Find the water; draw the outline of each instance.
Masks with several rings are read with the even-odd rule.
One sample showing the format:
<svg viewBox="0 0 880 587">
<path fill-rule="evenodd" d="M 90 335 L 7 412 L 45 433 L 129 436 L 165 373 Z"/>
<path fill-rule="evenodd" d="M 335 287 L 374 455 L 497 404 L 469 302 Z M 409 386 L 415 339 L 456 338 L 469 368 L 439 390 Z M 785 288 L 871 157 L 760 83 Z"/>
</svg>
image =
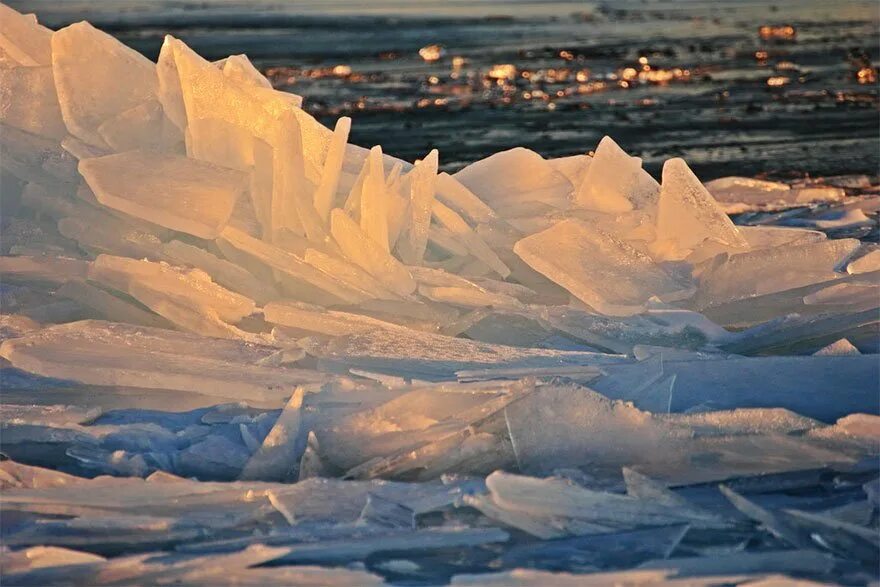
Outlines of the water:
<svg viewBox="0 0 880 587">
<path fill-rule="evenodd" d="M 85 18 L 154 59 L 165 34 L 176 35 L 209 59 L 244 52 L 282 88 L 306 96 L 306 107 L 328 125 L 341 114 L 354 115 L 353 141 L 366 146 L 381 143 L 387 152 L 412 160 L 438 147 L 443 168 L 452 170 L 499 150 L 522 144 L 550 157 L 590 151 L 605 133 L 643 159 L 654 174 L 666 157 L 684 156 L 704 180 L 731 174 L 784 176 L 877 173 L 880 157 L 878 86 L 875 82 L 880 15 L 872 1 L 783 0 L 769 4 L 750 0 L 632 1 L 593 3 L 567 1 L 417 0 L 331 1 L 129 0 L 80 1 L 12 0 L 12 7 L 36 12 L 44 23 L 54 28 Z M 757 28 L 767 24 L 791 24 L 797 32 L 794 40 L 761 40 Z M 434 62 L 423 61 L 418 49 L 431 44 L 442 44 L 445 56 Z M 513 80 L 497 80 L 487 76 L 500 63 L 514 66 Z"/>
</svg>

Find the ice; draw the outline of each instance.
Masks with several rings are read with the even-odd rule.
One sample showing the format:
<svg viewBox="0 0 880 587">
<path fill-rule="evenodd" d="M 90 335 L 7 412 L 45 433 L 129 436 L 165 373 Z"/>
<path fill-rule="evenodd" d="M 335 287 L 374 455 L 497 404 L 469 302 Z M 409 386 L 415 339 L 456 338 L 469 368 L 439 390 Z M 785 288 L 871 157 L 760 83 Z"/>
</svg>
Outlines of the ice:
<svg viewBox="0 0 880 587">
<path fill-rule="evenodd" d="M 301 342 L 308 353 L 323 358 L 327 363 L 383 372 L 394 372 L 419 378 L 436 380 L 453 379 L 458 371 L 480 368 L 530 368 L 595 365 L 620 361 L 622 357 L 600 353 L 502 346 L 435 334 L 417 332 L 397 326 L 327 340 L 315 337 Z"/>
<path fill-rule="evenodd" d="M 482 261 L 495 272 L 503 278 L 510 276 L 510 270 L 500 259 L 497 255 L 467 224 L 456 212 L 439 202 L 434 202 L 432 211 L 434 216 L 442 226 L 450 232 L 455 240 L 460 241 L 473 256 Z"/>
<path fill-rule="evenodd" d="M 735 358 L 713 361 L 663 361 L 663 374 L 676 376 L 672 397 L 671 411 L 679 412 L 735 409 L 739 407 L 782 407 L 807 417 L 829 422 L 850 413 L 876 413 L 880 406 L 880 401 L 873 392 L 871 382 L 880 376 L 880 367 L 869 356 L 773 357 Z M 637 365 L 603 366 L 611 384 L 616 377 L 625 377 L 635 370 L 644 371 Z M 617 399 L 629 399 L 627 389 L 612 387 L 601 380 L 595 383 L 596 389 Z M 836 373 L 847 372 L 847 380 L 842 382 Z"/>
<path fill-rule="evenodd" d="M 139 149 L 148 150 L 166 150 L 174 152 L 183 152 L 183 137 L 171 123 L 167 121 L 161 104 L 155 100 L 150 100 L 124 111 L 113 117 L 106 120 L 98 128 L 98 132 L 110 148 L 114 151 L 120 152 Z"/>
<path fill-rule="evenodd" d="M 186 158 L 139 151 L 131 151 L 104 157 L 80 160 L 79 169 L 101 204 L 162 226 L 207 239 L 215 238 L 228 222 L 236 201 L 246 188 L 246 177 L 239 172 Z"/>
<path fill-rule="evenodd" d="M 166 300 L 171 304 L 184 306 L 198 312 L 206 313 L 213 312 L 219 318 L 231 323 L 236 323 L 253 312 L 256 306 L 252 300 L 214 284 L 208 275 L 198 270 L 185 271 L 165 264 L 107 255 L 100 255 L 89 268 L 89 278 L 102 284 L 128 294 L 151 308 L 151 300 Z"/>
<path fill-rule="evenodd" d="M 277 406 L 290 394 L 282 387 L 323 381 L 324 375 L 301 369 L 274 370 L 256 366 L 257 361 L 272 353 L 274 349 L 231 340 L 209 339 L 185 333 L 97 321 L 85 321 L 55 326 L 4 342 L 0 348 L 0 355 L 19 368 L 41 375 L 96 385 L 116 385 L 197 392 L 221 397 L 245 399 Z"/>
<path fill-rule="evenodd" d="M 530 236 L 516 243 L 513 250 L 533 268 L 562 286 L 586 304 L 604 314 L 613 315 L 632 315 L 644 311 L 646 302 L 653 296 L 670 299 L 680 298 L 687 287 L 652 261 L 649 257 L 622 241 L 596 227 L 579 220 L 567 219 L 542 232 Z"/>
<path fill-rule="evenodd" d="M 367 165 L 368 169 L 364 179 L 361 197 L 360 225 L 362 232 L 386 253 L 390 251 L 388 225 L 389 205 L 385 179 L 381 147 L 377 146 L 370 151 Z"/>
<path fill-rule="evenodd" d="M 113 294 L 90 283 L 82 281 L 69 281 L 56 291 L 56 295 L 73 300 L 97 312 L 102 318 L 113 321 L 158 328 L 167 328 L 171 326 L 169 322 L 141 305 Z"/>
<path fill-rule="evenodd" d="M 406 268 L 396 259 L 390 255 L 382 245 L 373 241 L 344 211 L 337 208 L 331 212 L 331 233 L 346 256 L 352 261 L 380 281 L 382 285 L 398 295 L 406 296 L 415 290 L 416 285 Z"/>
<path fill-rule="evenodd" d="M 662 561 L 651 561 L 641 564 L 639 568 L 646 569 L 665 569 L 674 570 L 679 577 L 738 575 L 760 573 L 828 573 L 833 567 L 835 561 L 831 556 L 823 554 L 811 549 L 800 549 L 741 553 L 712 557 L 674 558 Z"/>
<path fill-rule="evenodd" d="M 746 248 L 747 243 L 728 217 L 719 208 L 713 198 L 682 159 L 675 158 L 666 161 L 664 165 L 657 214 L 657 230 L 656 237 L 662 247 L 672 247 L 663 256 L 667 258 L 678 258 L 674 251 L 685 252 L 691 251 L 708 239 L 718 242 L 733 250 Z"/>
<path fill-rule="evenodd" d="M 537 153 L 523 148 L 516 148 L 499 153 L 470 165 L 452 176 L 491 207 L 499 214 L 506 217 L 511 207 L 524 202 L 541 202 L 553 207 L 564 209 L 569 206 L 573 187 L 566 177 L 557 171 Z"/>
<path fill-rule="evenodd" d="M 406 177 L 410 187 L 409 202 L 409 222 L 405 222 L 406 230 L 398 246 L 401 258 L 410 265 L 421 265 L 427 244 L 432 212 L 435 207 L 434 202 L 437 179 L 438 153 L 436 149 L 431 151 L 425 159 L 417 163 Z"/>
<path fill-rule="evenodd" d="M 497 219 L 494 210 L 488 206 L 458 180 L 444 171 L 438 175 L 436 182 L 436 198 L 474 223 L 487 223 Z"/>
<path fill-rule="evenodd" d="M 55 92 L 55 84 L 51 66 L 22 67 L 0 68 L 0 122 L 34 134 L 59 140 L 67 136 L 67 129 L 62 118 L 57 96 Z"/>
<path fill-rule="evenodd" d="M 264 76 L 255 68 L 246 55 L 241 54 L 228 56 L 224 61 L 222 69 L 224 75 L 229 78 L 233 79 L 243 85 L 248 85 L 270 89 L 272 86 L 268 79 Z"/>
<path fill-rule="evenodd" d="M 608 136 L 594 153 L 551 159 L 519 147 L 467 164 L 456 174 L 440 172 L 437 150 L 412 163 L 351 144 L 351 119 L 340 118 L 331 132 L 304 111 L 302 97 L 279 91 L 244 54 L 208 62 L 176 38 L 166 36 L 156 65 L 84 22 L 54 32 L 0 4 L 0 133 L 3 209 L 0 305 L 2 580 L 4 584 L 370 585 L 377 584 L 786 584 L 796 579 L 860 585 L 876 579 L 878 466 L 878 271 L 872 176 L 807 179 L 782 183 L 735 177 L 701 183 L 681 158 L 664 162 L 662 187 Z M 798 162 L 776 161 L 780 171 Z"/>
<path fill-rule="evenodd" d="M 305 392 L 302 387 L 297 387 L 279 417 L 261 445 L 244 466 L 239 478 L 243 480 L 284 481 L 295 481 L 298 477 L 298 470 L 301 456 L 305 449 L 306 436 L 301 428 L 303 400 Z"/>
<path fill-rule="evenodd" d="M 727 258 L 718 258 L 701 275 L 695 301 L 698 309 L 710 307 L 737 300 L 780 292 L 839 277 L 836 270 L 859 246 L 858 240 L 850 239 L 822 241 L 800 245 L 789 244 L 763 250 L 732 255 Z"/>
<path fill-rule="evenodd" d="M 314 205 L 318 214 L 324 222 L 328 222 L 330 212 L 335 206 L 336 197 L 345 156 L 345 150 L 351 125 L 351 118 L 341 117 L 337 122 L 322 170 L 320 182 L 317 187 L 314 194 Z"/>
<path fill-rule="evenodd" d="M 274 270 L 280 276 L 278 280 L 282 291 L 308 302 L 327 303 L 328 299 L 349 302 L 359 302 L 373 297 L 357 285 L 349 285 L 340 279 L 322 269 L 314 267 L 296 255 L 257 239 L 235 228 L 227 227 L 220 236 L 217 243 L 224 255 L 255 274 L 271 276 Z"/>
<path fill-rule="evenodd" d="M 857 348 L 845 338 L 844 339 L 840 339 L 828 345 L 813 353 L 814 356 L 838 356 L 857 355 L 861 354 Z"/>
<path fill-rule="evenodd" d="M 52 31 L 38 23 L 36 17 L 31 14 L 22 14 L 0 3 L 0 22 L 2 22 L 2 31 L 0 31 L 0 51 L 14 62 L 21 66 L 30 67 L 47 66 L 51 65 L 51 45 Z"/>
<path fill-rule="evenodd" d="M 94 146 L 105 147 L 106 142 L 98 131 L 101 124 L 127 110 L 157 97 L 157 81 L 155 65 L 143 56 L 85 22 L 79 22 L 60 30 L 52 35 L 52 67 L 63 117 L 70 134 Z M 93 66 L 97 62 L 101 62 L 101 68 L 96 70 Z"/>
<path fill-rule="evenodd" d="M 873 249 L 865 254 L 853 260 L 847 264 L 846 269 L 847 273 L 852 274 L 857 274 L 871 272 L 880 270 L 880 249 Z"/>
<path fill-rule="evenodd" d="M 611 214 L 628 212 L 634 209 L 646 209 L 655 205 L 659 195 L 659 187 L 654 179 L 641 168 L 641 160 L 627 155 L 610 137 L 605 136 L 600 142 L 589 166 L 583 176 L 582 182 L 577 187 L 576 200 L 579 206 L 587 209 Z"/>
<path fill-rule="evenodd" d="M 176 240 L 172 240 L 162 246 L 162 252 L 164 256 L 178 264 L 187 265 L 205 272 L 218 284 L 252 299 L 257 303 L 262 304 L 281 297 L 272 284 L 262 282 L 246 270 L 239 266 L 198 247 Z"/>
</svg>

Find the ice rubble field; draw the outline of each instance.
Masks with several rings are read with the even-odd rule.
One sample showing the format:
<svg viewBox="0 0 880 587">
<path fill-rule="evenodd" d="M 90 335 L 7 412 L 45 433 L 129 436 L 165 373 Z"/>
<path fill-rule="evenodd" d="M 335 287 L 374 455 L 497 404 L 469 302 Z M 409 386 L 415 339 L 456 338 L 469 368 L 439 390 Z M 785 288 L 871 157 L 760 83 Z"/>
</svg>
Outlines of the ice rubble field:
<svg viewBox="0 0 880 587">
<path fill-rule="evenodd" d="M 727 177 L 704 187 L 681 158 L 666 161 L 659 184 L 608 137 L 589 155 L 549 160 L 522 148 L 499 153 L 453 174 L 439 173 L 436 150 L 413 164 L 347 143 L 350 121 L 343 117 L 331 132 L 300 109 L 300 97 L 276 91 L 243 55 L 211 64 L 169 36 L 156 65 L 84 22 L 54 32 L 0 4 L 0 102 L 3 212 L 2 303 L 2 580 L 4 585 L 365 585 L 378 583 L 475 585 L 782 584 L 790 577 L 863 584 L 878 579 L 878 330 L 880 249 L 806 228 L 733 225 L 724 209 L 797 205 L 817 196 L 816 189 Z M 831 226 L 871 222 L 860 207 L 843 206 Z M 817 188 L 820 198 L 843 194 L 835 188 Z"/>
</svg>

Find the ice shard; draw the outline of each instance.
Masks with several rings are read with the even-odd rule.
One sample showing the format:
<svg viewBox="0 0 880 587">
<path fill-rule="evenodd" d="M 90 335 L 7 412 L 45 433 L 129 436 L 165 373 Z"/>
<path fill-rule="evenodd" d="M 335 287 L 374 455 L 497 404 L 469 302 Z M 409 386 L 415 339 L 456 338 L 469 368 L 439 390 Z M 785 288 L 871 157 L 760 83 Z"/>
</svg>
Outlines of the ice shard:
<svg viewBox="0 0 880 587">
<path fill-rule="evenodd" d="M 356 84 L 363 74 L 346 68 L 268 69 L 242 55 L 206 60 L 176 38 L 165 36 L 156 64 L 84 22 L 54 31 L 0 3 L 0 152 L 3 215 L 0 239 L 0 506 L 3 523 L 0 578 L 3 584 L 361 585 L 392 584 L 580 585 L 635 584 L 864 584 L 876 580 L 880 400 L 877 395 L 880 318 L 876 178 L 863 175 L 770 181 L 730 176 L 702 184 L 681 158 L 664 162 L 661 186 L 608 136 L 592 153 L 549 159 L 527 148 L 512 148 L 477 161 L 443 161 L 458 173 L 440 172 L 436 149 L 411 164 L 382 153 L 399 145 L 353 146 L 350 119 L 340 118 L 331 132 L 303 109 L 303 97 L 272 88 L 289 75 Z M 527 73 L 507 63 L 489 73 L 491 94 L 574 74 L 566 68 Z M 481 84 L 478 59 L 466 67 L 463 54 L 452 57 L 453 84 Z M 643 58 L 631 84 L 650 82 L 663 73 Z M 143 21 L 141 11 L 119 15 L 119 30 Z M 239 16 L 224 10 L 210 16 L 216 23 Z M 461 101 L 431 114 L 453 117 Z M 309 109 L 331 115 L 310 95 Z"/>
<path fill-rule="evenodd" d="M 241 172 L 186 158 L 139 151 L 128 152 L 80 161 L 79 168 L 99 202 L 111 208 L 168 228 L 206 239 L 215 238 L 229 221 L 236 201 L 247 188 L 246 178 Z"/>
<path fill-rule="evenodd" d="M 97 385 L 117 385 L 196 392 L 230 398 L 247 398 L 258 403 L 278 405 L 286 399 L 291 387 L 304 383 L 321 382 L 326 376 L 316 372 L 300 369 L 266 369 L 256 365 L 258 360 L 272 353 L 274 349 L 231 340 L 205 338 L 190 334 L 97 321 L 83 321 L 51 327 L 14 340 L 5 341 L 0 348 L 0 355 L 19 368 L 42 375 Z"/>
<path fill-rule="evenodd" d="M 244 466 L 239 478 L 245 480 L 280 481 L 297 481 L 300 459 L 305 448 L 306 434 L 302 428 L 304 388 L 297 387 L 277 420 L 261 445 Z"/>
<path fill-rule="evenodd" d="M 665 271 L 648 256 L 603 230 L 579 220 L 569 219 L 560 222 L 544 231 L 530 236 L 516 243 L 513 250 L 533 268 L 566 289 L 586 304 L 605 314 L 616 315 L 631 315 L 642 312 L 649 298 L 654 296 L 670 299 L 679 299 L 686 293 L 688 286 Z"/>
<path fill-rule="evenodd" d="M 624 213 L 636 209 L 648 208 L 656 204 L 659 194 L 659 187 L 656 181 L 642 169 L 640 159 L 628 156 L 611 138 L 606 136 L 601 140 L 577 190 L 575 199 L 580 207 L 605 213 Z"/>
<path fill-rule="evenodd" d="M 674 251 L 667 251 L 664 257 L 670 254 L 675 258 L 675 250 L 684 252 L 693 250 L 707 239 L 712 239 L 733 250 L 746 248 L 747 243 L 729 218 L 719 208 L 716 202 L 683 160 L 678 158 L 667 160 L 664 165 L 657 212 L 657 230 L 656 237 L 662 246 L 672 247 Z"/>
<path fill-rule="evenodd" d="M 102 123 L 127 110 L 157 97 L 156 66 L 140 54 L 84 21 L 68 26 L 52 35 L 52 67 L 63 118 L 71 134 L 91 145 L 104 148 L 107 144 L 98 130 Z M 97 71 L 92 66 L 99 61 L 103 66 Z"/>
</svg>

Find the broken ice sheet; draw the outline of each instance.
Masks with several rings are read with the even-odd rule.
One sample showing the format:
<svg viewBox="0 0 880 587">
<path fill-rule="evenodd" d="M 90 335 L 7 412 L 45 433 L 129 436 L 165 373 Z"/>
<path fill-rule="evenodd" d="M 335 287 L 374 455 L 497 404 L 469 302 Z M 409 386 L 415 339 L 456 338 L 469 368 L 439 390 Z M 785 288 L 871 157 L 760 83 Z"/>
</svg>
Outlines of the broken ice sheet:
<svg viewBox="0 0 880 587">
<path fill-rule="evenodd" d="M 343 418 L 318 432 L 323 456 L 343 468 L 351 468 L 372 459 L 399 452 L 407 448 L 442 438 L 470 424 L 460 419 L 468 410 L 490 405 L 494 399 L 504 403 L 505 397 L 514 392 L 515 385 L 499 384 L 488 387 L 478 384 L 470 386 L 447 386 L 416 388 L 370 410 L 364 410 Z"/>
<path fill-rule="evenodd" d="M 0 122 L 34 134 L 61 140 L 67 135 L 67 129 L 62 118 L 55 89 L 52 67 L 15 67 L 13 68 L 0 68 Z"/>
<path fill-rule="evenodd" d="M 0 36 L 0 51 L 19 65 L 28 67 L 45 66 L 51 65 L 51 43 L 52 31 L 38 23 L 34 14 L 22 14 L 0 3 L 0 18 L 3 24 L 2 36 Z"/>
<path fill-rule="evenodd" d="M 323 381 L 327 377 L 317 372 L 299 369 L 270 369 L 257 366 L 259 360 L 273 353 L 277 349 L 224 339 L 211 339 L 179 332 L 98 321 L 84 321 L 50 327 L 3 343 L 0 354 L 15 366 L 37 374 L 97 385 L 117 385 L 187 391 L 248 401 L 264 405 L 277 406 L 287 399 L 291 388 L 299 384 Z"/>
<path fill-rule="evenodd" d="M 595 382 L 594 388 L 616 399 L 639 399 L 630 395 L 637 387 L 663 375 L 675 377 L 670 408 L 672 412 L 716 411 L 750 407 L 784 408 L 803 416 L 830 423 L 850 413 L 877 413 L 880 409 L 880 399 L 874 391 L 874 383 L 880 376 L 880 365 L 869 356 L 820 356 L 816 357 L 775 357 L 731 358 L 716 361 L 694 360 L 663 360 L 661 368 L 659 362 L 602 366 L 606 376 Z M 845 372 L 847 376 L 844 381 L 838 375 Z M 614 385 L 619 378 L 623 385 Z"/>
<path fill-rule="evenodd" d="M 691 251 L 707 239 L 713 239 L 733 250 L 746 248 L 747 243 L 737 228 L 718 206 L 716 202 L 682 159 L 675 158 L 665 161 L 663 168 L 663 173 L 657 212 L 657 227 L 655 249 L 662 250 L 661 258 L 671 259 L 680 258 L 681 253 Z"/>
<path fill-rule="evenodd" d="M 548 162 L 535 152 L 522 148 L 514 148 L 491 156 L 471 164 L 452 176 L 495 210 L 499 214 L 504 215 L 512 204 L 523 202 L 542 202 L 561 209 L 569 208 L 573 187 L 566 177 L 554 169 Z"/>
<path fill-rule="evenodd" d="M 481 368 L 535 368 L 571 365 L 595 365 L 622 361 L 623 357 L 599 353 L 515 347 L 482 343 L 465 339 L 415 331 L 407 328 L 396 326 L 383 329 L 357 333 L 335 338 L 311 337 L 301 342 L 301 346 L 310 354 L 320 358 L 327 369 L 336 365 L 438 381 L 455 379 L 457 371 Z"/>
<path fill-rule="evenodd" d="M 698 310 L 741 299 L 764 295 L 804 286 L 838 277 L 837 268 L 859 247 L 859 241 L 852 239 L 843 239 L 814 242 L 800 245 L 790 244 L 757 251 L 716 258 L 711 267 L 701 274 L 697 293 L 693 303 Z"/>
<path fill-rule="evenodd" d="M 609 479 L 616 478 L 620 466 L 627 466 L 669 482 L 680 483 L 723 479 L 736 475 L 803 469 L 830 464 L 846 465 L 852 462 L 849 456 L 811 442 L 787 435 L 785 426 L 772 413 L 766 429 L 731 435 L 729 430 L 717 436 L 695 436 L 691 426 L 678 427 L 674 415 L 662 418 L 623 402 L 610 400 L 587 388 L 571 385 L 540 385 L 533 394 L 509 406 L 505 411 L 512 444 L 520 469 L 527 472 L 546 472 L 558 467 L 588 467 L 593 474 Z M 754 450 L 761 445 L 761 457 L 757 458 Z M 711 365 L 718 361 L 702 361 Z"/>
<path fill-rule="evenodd" d="M 130 151 L 98 158 L 81 160 L 78 168 L 101 203 L 109 207 L 165 227 L 208 239 L 215 238 L 229 220 L 236 201 L 248 185 L 246 176 L 238 171 L 183 157 L 140 151 Z"/>
<path fill-rule="evenodd" d="M 542 232 L 529 236 L 517 242 L 513 250 L 533 268 L 565 288 L 586 304 L 606 315 L 632 315 L 643 311 L 649 298 L 654 296 L 671 301 L 687 296 L 689 286 L 672 276 L 645 255 L 626 243 L 595 226 L 579 220 L 566 219 Z"/>
<path fill-rule="evenodd" d="M 576 199 L 579 206 L 591 210 L 608 213 L 620 213 L 638 209 L 649 209 L 656 204 L 659 193 L 658 183 L 641 167 L 641 160 L 625 153 L 610 137 L 606 136 L 601 140 L 577 190 Z"/>
<path fill-rule="evenodd" d="M 52 35 L 52 65 L 62 113 L 66 124 L 71 134 L 88 143 L 100 147 L 105 147 L 106 143 L 97 128 L 105 121 L 124 111 L 156 98 L 157 84 L 155 64 L 107 34 L 96 29 L 86 22 L 80 22 L 69 26 Z M 94 63 L 101 63 L 101 67 L 96 69 Z"/>
<path fill-rule="evenodd" d="M 302 429 L 302 412 L 304 393 L 303 387 L 297 387 L 284 409 L 260 447 L 248 460 L 239 478 L 243 480 L 288 481 L 297 480 L 300 457 L 305 449 L 306 431 Z"/>
</svg>

